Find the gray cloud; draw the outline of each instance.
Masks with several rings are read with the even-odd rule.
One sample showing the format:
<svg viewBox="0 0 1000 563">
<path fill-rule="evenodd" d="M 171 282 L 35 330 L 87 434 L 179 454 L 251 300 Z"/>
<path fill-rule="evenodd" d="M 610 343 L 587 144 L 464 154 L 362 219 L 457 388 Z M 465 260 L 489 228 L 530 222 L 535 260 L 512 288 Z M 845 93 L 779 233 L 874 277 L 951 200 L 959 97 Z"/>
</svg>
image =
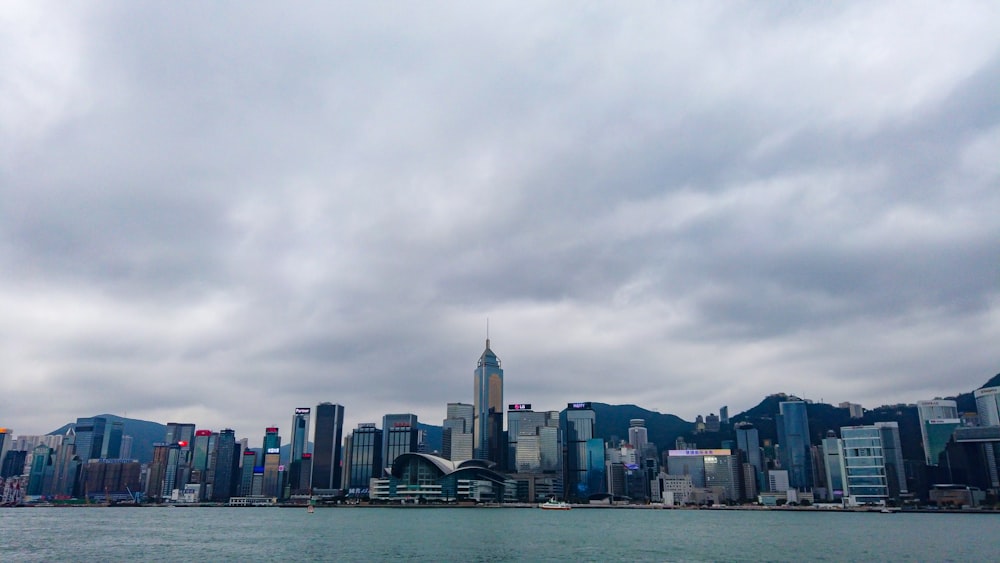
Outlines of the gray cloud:
<svg viewBox="0 0 1000 563">
<path fill-rule="evenodd" d="M 972 2 L 918 11 L 863 4 L 814 6 L 794 11 L 775 5 L 610 8 L 567 6 L 303 7 L 110 4 L 51 10 L 29 3 L 7 7 L 0 95 L 0 348 L 3 424 L 23 433 L 45 432 L 74 417 L 108 411 L 157 420 L 189 420 L 210 428 L 230 426 L 253 441 L 272 423 L 283 424 L 293 408 L 327 400 L 345 403 L 349 425 L 405 410 L 437 424 L 447 401 L 472 401 L 472 376 L 489 316 L 494 348 L 504 362 L 508 399 L 554 410 L 575 399 L 633 403 L 690 418 L 728 403 L 733 413 L 776 391 L 873 406 L 973 389 L 997 371 L 998 285 L 1000 111 L 993 96 L 1000 79 L 997 8 Z"/>
</svg>

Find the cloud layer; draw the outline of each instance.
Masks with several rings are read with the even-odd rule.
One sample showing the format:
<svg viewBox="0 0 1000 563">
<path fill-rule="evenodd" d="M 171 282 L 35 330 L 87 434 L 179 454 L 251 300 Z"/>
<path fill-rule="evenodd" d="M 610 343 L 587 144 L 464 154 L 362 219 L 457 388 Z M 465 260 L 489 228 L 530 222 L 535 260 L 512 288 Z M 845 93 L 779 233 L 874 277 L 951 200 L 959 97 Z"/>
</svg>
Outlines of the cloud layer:
<svg viewBox="0 0 1000 563">
<path fill-rule="evenodd" d="M 440 423 L 446 401 L 472 401 L 472 374 L 489 318 L 493 347 L 504 363 L 507 399 L 553 410 L 578 399 L 635 404 L 691 419 L 726 404 L 736 413 L 773 391 L 874 406 L 970 390 L 998 371 L 1000 259 L 1000 11 L 992 2 L 924 6 L 860 3 L 793 7 L 776 3 L 615 6 L 544 5 L 314 6 L 101 3 L 71 6 L 29 2 L 4 6 L 0 19 L 0 181 L 0 412 L 17 433 L 43 433 L 77 416 L 108 412 L 160 421 L 191 421 L 207 428 L 232 427 L 255 442 L 269 424 L 286 425 L 294 408 L 326 400 L 345 404 L 349 426 L 391 412 L 416 412 L 425 422 Z"/>
</svg>

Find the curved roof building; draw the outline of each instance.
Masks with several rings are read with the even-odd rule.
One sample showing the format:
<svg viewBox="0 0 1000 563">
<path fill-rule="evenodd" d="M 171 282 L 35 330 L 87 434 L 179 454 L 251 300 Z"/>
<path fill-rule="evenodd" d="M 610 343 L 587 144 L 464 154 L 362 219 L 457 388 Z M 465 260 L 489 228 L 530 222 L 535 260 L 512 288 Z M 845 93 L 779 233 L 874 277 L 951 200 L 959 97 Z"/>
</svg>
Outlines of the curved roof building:
<svg viewBox="0 0 1000 563">
<path fill-rule="evenodd" d="M 470 499 L 502 502 L 505 496 L 507 477 L 493 469 L 497 464 L 487 460 L 477 459 L 458 461 L 453 461 L 425 453 L 409 452 L 400 455 L 394 460 L 390 470 L 390 477 L 382 481 L 381 486 L 372 488 L 372 498 L 382 500 L 416 498 L 443 500 L 455 500 Z"/>
</svg>

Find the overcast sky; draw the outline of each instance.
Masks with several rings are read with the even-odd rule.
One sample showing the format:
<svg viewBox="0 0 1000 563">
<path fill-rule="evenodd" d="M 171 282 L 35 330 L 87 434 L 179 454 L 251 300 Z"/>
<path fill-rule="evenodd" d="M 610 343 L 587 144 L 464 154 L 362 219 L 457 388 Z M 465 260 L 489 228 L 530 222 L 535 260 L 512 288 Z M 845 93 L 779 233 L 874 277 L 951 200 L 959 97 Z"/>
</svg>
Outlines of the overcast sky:
<svg viewBox="0 0 1000 563">
<path fill-rule="evenodd" d="M 107 412 L 155 421 L 195 422 L 201 429 L 230 427 L 257 444 L 267 424 L 287 430 L 294 408 L 329 401 L 344 404 L 348 429 L 389 412 L 414 412 L 426 423 L 441 424 L 446 402 L 473 401 L 473 373 L 489 327 L 492 347 L 504 364 L 506 402 L 527 402 L 544 411 L 582 400 L 633 404 L 690 419 L 728 405 L 734 415 L 774 392 L 871 407 L 972 390 L 1000 370 L 1000 4 L 995 2 L 903 3 L 842 2 L 502 3 L 48 2 L 5 2 L 0 11 L 0 424 L 19 434 L 44 433 L 78 417 Z"/>
</svg>

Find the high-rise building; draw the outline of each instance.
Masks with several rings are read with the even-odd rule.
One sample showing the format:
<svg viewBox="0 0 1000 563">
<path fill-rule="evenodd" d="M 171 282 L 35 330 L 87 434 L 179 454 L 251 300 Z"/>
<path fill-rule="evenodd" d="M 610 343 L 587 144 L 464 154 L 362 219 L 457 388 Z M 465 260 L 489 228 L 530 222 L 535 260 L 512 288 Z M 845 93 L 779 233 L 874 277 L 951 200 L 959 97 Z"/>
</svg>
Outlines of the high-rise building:
<svg viewBox="0 0 1000 563">
<path fill-rule="evenodd" d="M 28 452 L 23 450 L 8 450 L 4 456 L 0 468 L 0 479 L 6 479 L 12 477 L 19 477 L 24 473 Z"/>
<path fill-rule="evenodd" d="M 331 491 L 339 488 L 342 480 L 342 465 L 341 446 L 343 438 L 344 406 L 325 402 L 317 405 L 315 412 L 314 443 L 312 466 L 311 486 L 314 490 Z"/>
<path fill-rule="evenodd" d="M 764 465 L 761 453 L 758 429 L 752 424 L 748 422 L 740 422 L 735 426 L 736 442 L 736 447 L 739 454 L 744 462 L 749 464 L 753 467 L 755 487 L 757 491 L 766 491 L 766 484 L 764 470 Z"/>
<path fill-rule="evenodd" d="M 121 446 L 120 450 L 119 455 L 121 459 L 132 459 L 132 448 L 134 440 L 133 436 L 127 435 L 123 435 L 121 441 Z"/>
<path fill-rule="evenodd" d="M 45 445 L 40 445 L 33 449 L 31 467 L 29 473 L 29 479 L 26 494 L 31 495 L 41 495 L 45 492 L 46 477 L 52 474 L 52 449 Z"/>
<path fill-rule="evenodd" d="M 729 418 L 728 406 L 722 406 L 719 413 L 720 423 L 723 425 L 728 425 L 730 421 Z"/>
<path fill-rule="evenodd" d="M 382 451 L 383 431 L 377 428 L 375 423 L 361 423 L 353 432 L 350 443 L 350 456 L 351 462 L 349 467 L 350 475 L 348 489 L 348 494 L 353 497 L 367 498 L 371 479 L 381 477 L 383 468 L 381 453 Z"/>
<path fill-rule="evenodd" d="M 917 406 L 920 425 L 922 442 L 925 455 L 925 463 L 929 466 L 937 466 L 939 462 L 939 455 L 943 452 L 955 429 L 962 424 L 958 414 L 957 403 L 953 400 L 935 399 L 918 401 Z"/>
<path fill-rule="evenodd" d="M 473 436 L 474 405 L 462 403 L 448 403 L 446 413 L 447 417 L 442 423 L 442 457 L 454 461 L 458 461 L 472 459 L 474 455 Z"/>
<path fill-rule="evenodd" d="M 257 462 L 258 457 L 256 452 L 251 449 L 244 449 L 241 458 L 240 480 L 239 491 L 239 496 L 252 496 L 253 477 L 255 473 L 255 469 L 258 467 Z M 261 467 L 261 474 L 264 469 Z"/>
<path fill-rule="evenodd" d="M 122 459 L 121 450 L 122 442 L 124 434 L 124 423 L 121 421 L 112 421 L 107 431 L 106 439 L 103 441 L 100 459 Z"/>
<path fill-rule="evenodd" d="M 645 419 L 631 419 L 629 423 L 628 436 L 628 443 L 632 445 L 637 451 L 641 452 L 643 447 L 648 443 L 648 432 L 645 426 Z"/>
<path fill-rule="evenodd" d="M 280 462 L 280 440 L 279 429 L 276 427 L 267 427 L 263 442 L 263 450 L 264 468 L 262 490 L 262 496 L 282 498 L 284 485 L 282 480 L 283 474 L 282 468 Z"/>
<path fill-rule="evenodd" d="M 829 431 L 826 438 L 823 439 L 822 444 L 824 468 L 826 474 L 827 488 L 827 500 L 838 501 L 842 499 L 845 493 L 845 484 L 842 467 L 842 444 L 833 431 Z"/>
<path fill-rule="evenodd" d="M 84 463 L 91 459 L 101 459 L 103 450 L 107 425 L 107 419 L 103 417 L 93 417 L 91 418 L 78 418 L 75 425 L 76 441 L 76 453 Z"/>
<path fill-rule="evenodd" d="M 518 404 L 508 404 L 507 409 L 507 431 L 508 437 L 507 442 L 508 452 L 506 456 L 508 463 L 508 469 L 516 472 L 533 471 L 537 469 L 526 470 L 522 467 L 527 459 L 539 460 L 535 465 L 540 464 L 540 457 L 537 439 L 530 440 L 533 444 L 535 451 L 531 452 L 520 446 L 521 436 L 530 437 L 537 437 L 537 429 L 546 425 L 546 413 L 533 411 L 530 404 L 520 403 Z M 517 460 L 517 452 L 519 447 L 526 457 L 522 460 Z"/>
<path fill-rule="evenodd" d="M 301 470 L 301 461 L 307 450 L 311 407 L 300 407 L 295 409 L 293 416 L 289 457 L 289 464 L 290 468 L 289 477 L 290 486 L 293 491 L 308 490 L 312 487 L 307 478 L 301 479 L 304 475 Z"/>
<path fill-rule="evenodd" d="M 500 361 L 490 347 L 490 339 L 486 338 L 486 348 L 479 359 L 474 375 L 474 405 L 473 438 L 475 446 L 474 455 L 478 458 L 501 463 L 504 452 L 500 451 L 503 419 L 503 372 Z M 502 445 L 504 451 L 507 445 Z"/>
<path fill-rule="evenodd" d="M 419 443 L 419 433 L 417 415 L 406 413 L 404 414 L 385 414 L 382 421 L 383 426 L 381 458 L 384 467 L 389 468 L 398 456 L 404 453 L 417 452 Z"/>
<path fill-rule="evenodd" d="M 510 404 L 508 408 L 508 454 L 509 470 L 520 473 L 549 473 L 558 471 L 560 459 L 558 437 L 559 415 L 558 411 L 531 411 L 531 404 Z"/>
<path fill-rule="evenodd" d="M 192 446 L 191 477 L 189 482 L 201 485 L 199 500 L 205 500 L 207 493 L 205 486 L 207 482 L 206 477 L 208 468 L 210 447 L 209 444 L 212 434 L 210 430 L 196 430 Z"/>
<path fill-rule="evenodd" d="M 1000 387 L 985 387 L 974 391 L 977 411 L 979 418 L 979 424 L 982 426 L 1000 426 Z"/>
<path fill-rule="evenodd" d="M 573 499 L 584 500 L 593 494 L 603 492 L 604 458 L 604 448 L 603 441 L 595 437 L 596 414 L 590 402 L 569 403 L 561 415 L 561 420 L 565 442 L 564 480 L 566 496 Z"/>
<path fill-rule="evenodd" d="M 0 427 L 0 461 L 6 456 L 6 453 L 12 449 L 13 433 L 12 429 Z M 29 448 L 17 448 L 26 451 Z"/>
<path fill-rule="evenodd" d="M 782 465 L 788 472 L 790 487 L 800 490 L 812 489 L 813 481 L 811 472 L 812 464 L 810 436 L 806 402 L 799 400 L 780 402 L 777 426 Z"/>
<path fill-rule="evenodd" d="M 839 408 L 847 409 L 849 413 L 850 418 L 854 419 L 858 419 L 863 418 L 864 414 L 864 410 L 862 405 L 848 402 L 842 402 L 838 404 Z"/>
<path fill-rule="evenodd" d="M 225 502 L 236 493 L 238 481 L 239 462 L 240 454 L 233 429 L 223 429 L 217 434 L 216 445 L 215 465 L 211 499 L 218 502 Z"/>
<path fill-rule="evenodd" d="M 149 465 L 147 472 L 145 492 L 145 496 L 155 502 L 159 502 L 164 496 L 166 473 L 167 475 L 167 465 L 169 460 L 171 447 L 177 448 L 176 444 L 172 445 L 165 442 L 153 444 L 153 457 L 152 461 Z"/>
<path fill-rule="evenodd" d="M 899 441 L 898 424 L 894 422 L 881 422 L 874 425 L 847 427 L 841 428 L 842 460 L 842 471 L 846 485 L 845 496 L 851 505 L 872 504 L 885 504 L 890 500 L 899 500 L 901 494 L 907 492 Z"/>
<path fill-rule="evenodd" d="M 168 422 L 166 432 L 165 442 L 169 444 L 177 444 L 183 447 L 189 447 L 194 437 L 195 429 L 195 425 L 190 423 L 182 423 Z"/>
</svg>

